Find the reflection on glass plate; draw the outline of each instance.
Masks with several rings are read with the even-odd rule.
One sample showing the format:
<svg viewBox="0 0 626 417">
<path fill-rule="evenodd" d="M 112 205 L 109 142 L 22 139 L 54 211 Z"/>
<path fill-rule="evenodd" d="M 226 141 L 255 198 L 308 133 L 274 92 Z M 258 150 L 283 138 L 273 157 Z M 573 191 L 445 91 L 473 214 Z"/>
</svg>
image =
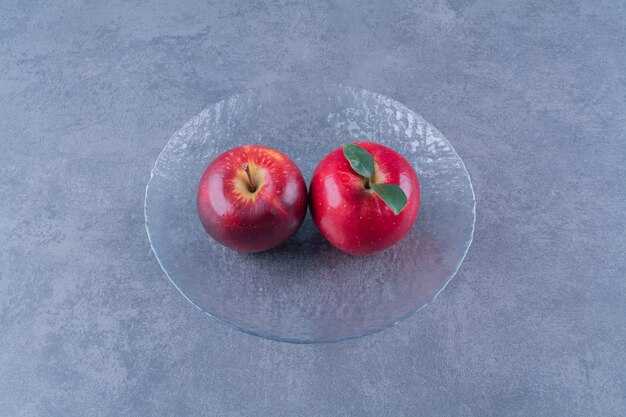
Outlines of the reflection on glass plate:
<svg viewBox="0 0 626 417">
<path fill-rule="evenodd" d="M 271 86 L 234 96 L 209 107 L 186 123 L 171 139 L 157 159 L 146 190 L 145 207 L 146 227 L 153 251 L 168 277 L 190 302 L 209 315 L 242 331 L 276 340 L 298 343 L 330 342 L 366 335 L 389 327 L 414 313 L 434 299 L 456 273 L 472 241 L 475 216 L 475 201 L 470 179 L 462 161 L 442 134 L 419 115 L 392 99 L 367 91 L 339 85 L 284 84 Z M 381 253 L 366 257 L 351 257 L 331 247 L 317 231 L 309 215 L 295 237 L 276 249 L 258 254 L 241 254 L 221 246 L 207 235 L 198 220 L 195 198 L 199 178 L 210 161 L 225 150 L 241 144 L 261 144 L 278 149 L 295 160 L 308 183 L 318 162 L 328 153 L 346 142 L 359 140 L 382 143 L 400 152 L 413 164 L 421 183 L 421 208 L 415 225 L 403 241 Z"/>
</svg>

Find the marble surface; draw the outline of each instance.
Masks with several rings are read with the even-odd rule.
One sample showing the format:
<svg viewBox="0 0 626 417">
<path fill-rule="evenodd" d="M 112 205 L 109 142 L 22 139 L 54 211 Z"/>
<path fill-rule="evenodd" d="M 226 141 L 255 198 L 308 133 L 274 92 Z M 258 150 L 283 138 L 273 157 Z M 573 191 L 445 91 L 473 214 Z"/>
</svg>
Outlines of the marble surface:
<svg viewBox="0 0 626 417">
<path fill-rule="evenodd" d="M 354 2 L 239 2 L 40 2 L 0 1 L 0 416 L 381 416 L 622 416 L 626 414 L 626 134 L 626 10 L 623 2 L 500 1 Z M 338 82 L 380 92 L 411 107 L 440 129 L 464 160 L 476 188 L 477 216 L 475 240 L 457 277 L 431 306 L 391 330 L 356 340 L 328 345 L 290 345 L 256 338 L 224 326 L 192 307 L 168 282 L 150 250 L 143 223 L 143 196 L 153 162 L 174 131 L 208 104 L 248 88 L 294 79 Z"/>
</svg>

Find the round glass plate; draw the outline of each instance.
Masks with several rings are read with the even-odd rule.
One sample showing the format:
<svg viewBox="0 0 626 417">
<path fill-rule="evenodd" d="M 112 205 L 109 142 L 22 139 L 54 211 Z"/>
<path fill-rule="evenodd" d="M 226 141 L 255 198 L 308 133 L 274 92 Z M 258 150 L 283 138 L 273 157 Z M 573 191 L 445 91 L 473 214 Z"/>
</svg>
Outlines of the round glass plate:
<svg viewBox="0 0 626 417">
<path fill-rule="evenodd" d="M 361 336 L 385 329 L 416 312 L 434 299 L 456 273 L 472 241 L 475 217 L 475 201 L 470 179 L 462 161 L 442 134 L 418 114 L 392 99 L 364 90 L 338 85 L 281 84 L 243 93 L 210 106 L 186 123 L 170 140 L 157 159 L 146 189 L 145 206 L 146 227 L 152 248 L 161 266 L 171 281 L 191 303 L 210 316 L 245 332 L 271 339 L 296 343 L 332 342 Z M 278 248 L 259 254 L 242 254 L 222 246 L 205 234 L 196 211 L 196 189 L 203 170 L 216 156 L 230 148 L 244 144 L 263 144 L 284 152 L 296 162 L 308 183 L 317 164 L 324 156 L 345 142 L 366 140 L 384 144 L 402 153 L 415 168 L 421 183 L 421 205 L 417 220 L 409 234 L 398 244 L 376 255 L 361 257 L 348 256 L 329 245 L 316 229 L 309 215 L 296 235 Z"/>
</svg>

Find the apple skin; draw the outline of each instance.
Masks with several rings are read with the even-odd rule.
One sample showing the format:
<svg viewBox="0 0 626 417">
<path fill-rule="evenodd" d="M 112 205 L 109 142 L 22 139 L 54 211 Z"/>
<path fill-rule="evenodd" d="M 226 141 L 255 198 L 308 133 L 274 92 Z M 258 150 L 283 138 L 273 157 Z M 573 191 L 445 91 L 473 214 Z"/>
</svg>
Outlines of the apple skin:
<svg viewBox="0 0 626 417">
<path fill-rule="evenodd" d="M 210 163 L 200 179 L 197 195 L 197 209 L 200 220 L 204 228 L 210 236 L 223 245 L 241 252 L 253 253 L 267 250 L 279 245 L 295 234 L 305 218 L 307 206 L 307 195 L 306 184 L 298 167 L 287 155 L 271 148 L 259 145 L 248 145 L 234 148 L 223 153 Z M 255 192 L 250 192 L 250 180 L 243 164 L 247 164 L 251 178 L 256 186 Z"/>
<path fill-rule="evenodd" d="M 407 204 L 397 216 L 373 190 L 365 188 L 363 178 L 353 170 L 343 153 L 343 148 L 339 148 L 326 156 L 318 165 L 313 175 L 310 186 L 309 201 L 312 217 L 318 229 L 327 240 L 338 249 L 352 255 L 368 255 L 381 251 L 398 242 L 408 233 L 416 219 L 420 204 L 420 188 L 418 178 L 412 166 L 401 154 L 386 146 L 370 142 L 357 142 L 356 144 L 367 150 L 372 156 L 375 162 L 373 182 L 398 184 L 407 196 Z"/>
</svg>

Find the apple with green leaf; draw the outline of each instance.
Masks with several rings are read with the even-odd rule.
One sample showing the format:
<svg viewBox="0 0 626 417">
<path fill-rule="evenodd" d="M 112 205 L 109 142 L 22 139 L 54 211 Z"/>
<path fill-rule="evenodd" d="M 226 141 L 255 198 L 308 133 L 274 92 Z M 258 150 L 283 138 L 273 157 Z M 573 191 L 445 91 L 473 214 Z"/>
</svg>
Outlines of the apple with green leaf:
<svg viewBox="0 0 626 417">
<path fill-rule="evenodd" d="M 352 255 L 369 255 L 383 250 L 400 241 L 410 230 L 416 219 L 420 204 L 420 187 L 416 172 L 407 160 L 397 152 L 390 148 L 380 144 L 369 142 L 358 142 L 344 145 L 327 155 L 318 165 L 313 175 L 309 190 L 309 203 L 312 217 L 318 229 L 331 244 L 342 251 Z"/>
</svg>

